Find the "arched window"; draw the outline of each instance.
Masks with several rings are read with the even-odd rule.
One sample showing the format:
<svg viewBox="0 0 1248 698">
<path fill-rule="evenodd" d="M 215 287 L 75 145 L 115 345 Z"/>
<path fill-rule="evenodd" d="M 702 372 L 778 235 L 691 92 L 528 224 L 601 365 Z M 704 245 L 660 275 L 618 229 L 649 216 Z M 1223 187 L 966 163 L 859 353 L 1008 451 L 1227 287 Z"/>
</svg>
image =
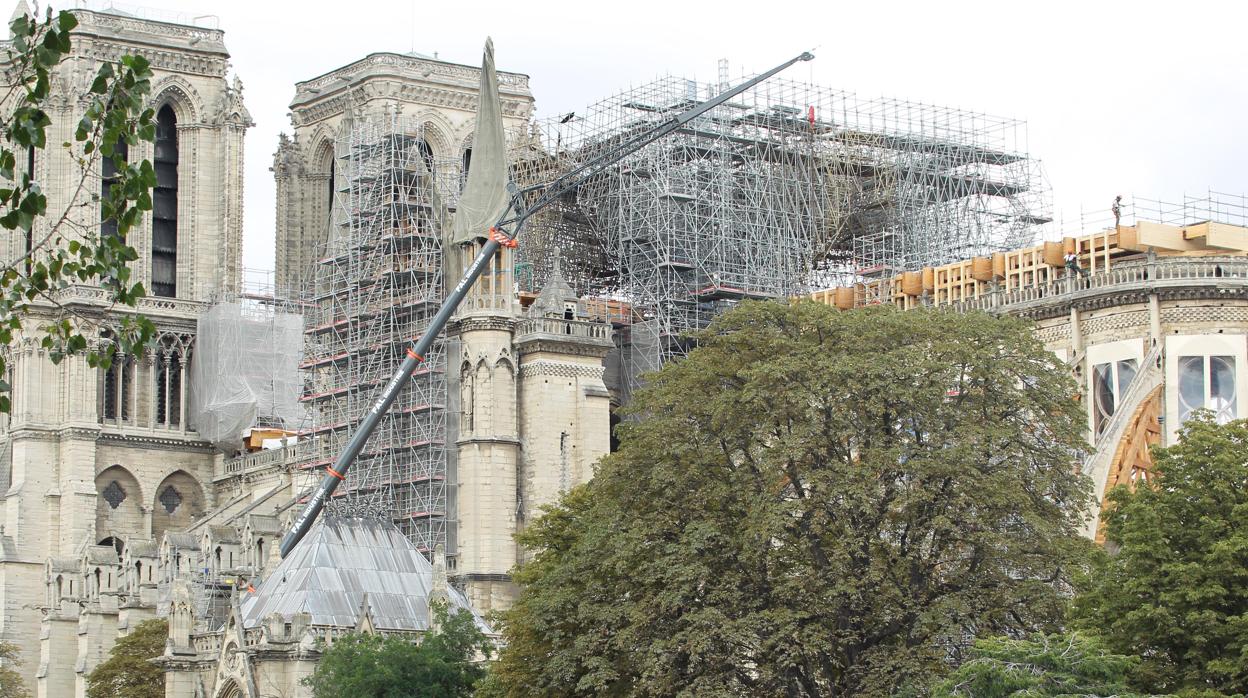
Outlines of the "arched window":
<svg viewBox="0 0 1248 698">
<path fill-rule="evenodd" d="M 470 146 L 464 150 L 463 159 L 463 174 L 466 179 L 470 169 L 473 150 Z"/>
<path fill-rule="evenodd" d="M 110 157 L 102 157 L 101 186 L 101 200 L 107 200 L 113 187 L 117 182 L 117 169 L 114 162 L 114 157 L 118 157 L 123 161 L 128 161 L 128 144 L 122 139 L 114 147 L 114 155 Z M 115 218 L 104 218 L 101 211 L 101 237 L 116 237 L 118 233 L 118 225 Z"/>
<path fill-rule="evenodd" d="M 168 104 L 158 111 L 154 159 L 157 181 L 153 194 L 152 246 L 152 294 L 156 296 L 172 297 L 176 295 L 177 248 L 178 170 L 179 155 L 178 151 L 176 115 Z"/>
<path fill-rule="evenodd" d="M 156 427 L 176 428 L 180 423 L 182 408 L 182 368 L 181 359 L 172 340 L 162 340 L 162 351 L 156 354 L 155 391 Z"/>
<path fill-rule="evenodd" d="M 335 192 L 336 180 L 335 162 L 332 157 L 329 162 L 327 183 L 326 202 L 327 230 L 332 228 L 333 224 L 333 207 Z"/>
<path fill-rule="evenodd" d="M 435 165 L 433 152 L 428 142 L 422 138 L 417 143 L 418 152 L 428 174 L 435 175 Z"/>
</svg>

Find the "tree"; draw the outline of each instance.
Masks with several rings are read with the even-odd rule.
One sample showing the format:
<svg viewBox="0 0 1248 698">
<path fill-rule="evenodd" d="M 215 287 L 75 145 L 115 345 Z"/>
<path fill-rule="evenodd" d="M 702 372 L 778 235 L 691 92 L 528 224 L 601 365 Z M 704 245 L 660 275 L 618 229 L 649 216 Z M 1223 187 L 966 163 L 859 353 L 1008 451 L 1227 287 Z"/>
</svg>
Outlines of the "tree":
<svg viewBox="0 0 1248 698">
<path fill-rule="evenodd" d="M 1088 589 L 1076 599 L 1075 614 L 1079 625 L 1103 636 L 1112 650 L 1143 657 L 1141 686 L 1160 691 L 1198 690 L 1248 694 L 1248 562 L 1248 422 L 1240 421 L 1218 426 L 1207 413 L 1184 424 L 1178 444 L 1153 451 L 1157 478 L 1130 488 L 1118 487 L 1109 494 L 1110 507 L 1105 517 L 1105 538 L 1116 552 L 1095 569 Z"/>
<path fill-rule="evenodd" d="M 127 314 L 111 319 L 112 345 L 105 351 L 91 346 L 90 333 L 100 327 L 101 318 L 76 311 L 61 303 L 58 291 L 76 283 L 100 284 L 110 303 L 133 307 L 145 292 L 141 284 L 132 283 L 129 265 L 138 256 L 125 239 L 151 205 L 151 189 L 155 184 L 155 173 L 150 161 L 127 162 L 129 147 L 155 138 L 154 111 L 146 105 L 152 75 L 146 58 L 125 55 L 116 63 L 102 62 L 85 98 L 86 108 L 75 130 L 75 142 L 59 145 L 77 169 L 75 190 L 66 193 L 63 209 L 49 213 L 47 196 L 30 169 L 39 154 L 48 149 L 48 130 L 53 122 L 45 109 L 56 68 L 71 52 L 71 32 L 78 24 L 71 12 L 54 13 L 49 9 L 41 22 L 28 15 L 16 17 L 10 24 L 11 45 L 2 66 L 3 84 L 0 89 L 0 227 L 16 240 L 21 253 L 0 265 L 0 345 L 7 345 L 24 332 L 36 335 L 55 363 L 70 353 L 86 352 L 89 364 L 108 366 L 113 350 L 132 352 L 150 342 L 155 329 L 143 316 Z M 0 379 L 0 413 L 9 411 L 8 384 Z M 105 163 L 110 174 L 104 195 L 96 193 Z M 4 376 L 5 356 L 0 352 L 0 376 Z M 30 318 L 37 317 L 38 327 L 25 327 Z M 110 221 L 107 232 L 100 221 Z M 97 199 L 100 213 L 94 214 Z"/>
<path fill-rule="evenodd" d="M 26 689 L 20 673 L 14 668 L 21 665 L 18 648 L 12 644 L 0 642 L 0 698 L 27 698 L 29 694 Z"/>
<path fill-rule="evenodd" d="M 843 313 L 819 304 L 744 303 L 698 336 L 700 348 L 652 376 L 630 409 L 636 421 L 620 427 L 621 450 L 602 459 L 592 481 L 570 494 L 520 535 L 536 556 L 514 574 L 522 593 L 502 624 L 507 644 L 494 671 L 509 695 L 883 695 L 937 675 L 973 634 L 1043 629 L 1060 616 L 1067 569 L 1087 552 L 1077 533 L 1088 499 L 1088 485 L 1072 468 L 1085 425 L 1067 370 L 1033 338 L 1027 322 L 979 314 L 871 309 Z"/>
<path fill-rule="evenodd" d="M 451 614 L 444 604 L 433 608 L 439 626 L 424 635 L 418 645 L 403 637 L 371 634 L 354 634 L 336 639 L 324 652 L 313 674 L 303 681 L 318 698 L 336 698 L 340 696 L 407 698 L 449 698 L 472 695 L 473 687 L 484 678 L 486 669 L 477 656 L 489 659 L 493 644 L 478 628 L 472 614 L 463 609 Z"/>
<path fill-rule="evenodd" d="M 163 698 L 165 694 L 165 682 L 162 669 L 149 661 L 164 654 L 168 629 L 167 622 L 161 618 L 141 622 L 127 635 L 118 639 L 110 652 L 109 658 L 99 665 L 87 676 L 87 698 Z"/>
<path fill-rule="evenodd" d="M 1129 690 L 1126 679 L 1139 662 L 1138 658 L 1110 653 L 1096 637 L 1072 633 L 1060 635 L 1040 635 L 1024 640 L 996 637 L 977 640 L 971 651 L 971 657 L 933 691 L 933 698 L 1008 698 L 1014 696 L 1041 698 L 1064 696 L 1109 697 L 1127 698 L 1137 695 Z"/>
</svg>

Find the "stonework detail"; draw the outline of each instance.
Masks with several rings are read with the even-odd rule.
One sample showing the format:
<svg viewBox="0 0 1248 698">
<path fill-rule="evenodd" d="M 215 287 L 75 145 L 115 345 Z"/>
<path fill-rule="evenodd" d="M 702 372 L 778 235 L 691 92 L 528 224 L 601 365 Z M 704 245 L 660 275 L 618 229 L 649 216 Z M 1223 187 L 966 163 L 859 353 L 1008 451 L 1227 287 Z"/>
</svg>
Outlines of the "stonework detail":
<svg viewBox="0 0 1248 698">
<path fill-rule="evenodd" d="M 199 439 L 183 411 L 188 384 L 184 371 L 192 359 L 197 318 L 212 299 L 237 289 L 241 271 L 244 133 L 251 124 L 239 79 L 227 80 L 228 58 L 222 31 L 86 10 L 74 10 L 81 25 L 74 31 L 74 52 L 55 70 L 50 98 L 48 144 L 70 143 L 84 104 L 83 97 L 101 61 L 140 52 L 152 62 L 152 108 L 168 105 L 177 113 L 177 250 L 172 297 L 144 297 L 137 308 L 158 327 L 158 346 L 138 357 L 124 358 L 108 370 L 93 368 L 79 355 L 54 364 L 39 344 L 39 331 L 30 329 L 6 348 L 13 402 L 11 414 L 0 420 L 0 455 L 5 476 L 0 485 L 0 639 L 20 646 L 28 687 L 41 696 L 82 696 L 86 678 L 121 633 L 157 613 L 162 570 L 156 549 L 166 530 L 185 529 L 219 504 L 212 484 L 218 455 Z M 67 211 L 84 230 L 98 225 L 99 213 L 89 191 L 72 200 L 81 172 L 67 151 L 51 145 L 37 158 L 34 176 L 47 197 L 49 212 Z M 94 349 L 109 346 L 108 327 L 118 322 L 102 288 L 83 284 L 54 291 L 56 301 L 76 313 L 101 319 L 102 332 L 92 342 Z M 153 222 L 147 215 L 128 239 L 138 251 L 133 280 L 153 290 Z M 36 302 L 26 327 L 35 329 L 58 313 L 52 305 Z M 153 158 L 151 144 L 132 147 L 131 157 Z M 21 252 L 9 245 L 1 250 L 9 260 Z"/>
</svg>

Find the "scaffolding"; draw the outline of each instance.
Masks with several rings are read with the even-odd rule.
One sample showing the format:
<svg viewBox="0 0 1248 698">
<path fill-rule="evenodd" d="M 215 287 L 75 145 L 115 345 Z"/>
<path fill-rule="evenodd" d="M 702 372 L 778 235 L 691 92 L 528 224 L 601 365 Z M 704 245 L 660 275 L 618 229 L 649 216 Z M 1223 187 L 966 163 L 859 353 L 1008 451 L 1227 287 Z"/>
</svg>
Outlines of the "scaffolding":
<svg viewBox="0 0 1248 698">
<path fill-rule="evenodd" d="M 453 167 L 435 161 L 420 126 L 397 115 L 358 121 L 347 129 L 336 154 L 335 223 L 305 295 L 305 359 L 301 366 L 307 376 L 302 402 L 310 408 L 312 426 L 299 435 L 318 456 L 299 467 L 320 474 L 343 449 L 362 416 L 401 363 L 410 342 L 422 334 L 443 301 L 443 263 L 435 179 L 459 182 Z M 329 506 L 338 516 L 388 516 L 423 552 L 448 542 L 448 488 L 446 447 L 446 392 L 444 342 L 438 341 L 383 419 Z"/>
<path fill-rule="evenodd" d="M 880 277 L 1027 244 L 1048 220 L 1046 187 L 1037 162 L 1025 156 L 1025 125 L 1015 120 L 889 99 L 859 99 L 853 94 L 775 78 L 714 109 L 673 134 L 623 159 L 529 222 L 517 267 L 517 279 L 523 290 L 537 291 L 547 277 L 555 254 L 578 293 L 631 303 L 636 318 L 619 331 L 625 399 L 640 374 L 690 350 L 689 332 L 706 326 L 715 315 L 741 300 L 798 296 L 811 288 Z M 719 86 L 671 77 L 612 97 L 585 111 L 540 124 L 512 166 L 520 186 L 546 182 L 723 89 L 727 81 L 722 66 Z"/>
</svg>

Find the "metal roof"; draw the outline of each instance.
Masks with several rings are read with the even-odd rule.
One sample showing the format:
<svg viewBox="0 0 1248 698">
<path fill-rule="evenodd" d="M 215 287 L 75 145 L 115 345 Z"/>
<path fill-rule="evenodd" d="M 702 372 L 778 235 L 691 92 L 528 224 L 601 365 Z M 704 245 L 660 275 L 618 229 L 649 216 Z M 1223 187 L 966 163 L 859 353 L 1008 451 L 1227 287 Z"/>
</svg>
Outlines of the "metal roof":
<svg viewBox="0 0 1248 698">
<path fill-rule="evenodd" d="M 432 566 L 421 553 L 392 523 L 374 520 L 324 517 L 241 605 L 244 628 L 256 627 L 270 614 L 277 613 L 286 618 L 301 612 L 310 613 L 313 624 L 355 628 L 362 611 L 367 611 L 376 629 L 420 631 L 429 628 L 429 599 L 433 575 Z M 447 593 L 453 607 L 466 607 L 465 597 L 451 590 Z"/>
</svg>

